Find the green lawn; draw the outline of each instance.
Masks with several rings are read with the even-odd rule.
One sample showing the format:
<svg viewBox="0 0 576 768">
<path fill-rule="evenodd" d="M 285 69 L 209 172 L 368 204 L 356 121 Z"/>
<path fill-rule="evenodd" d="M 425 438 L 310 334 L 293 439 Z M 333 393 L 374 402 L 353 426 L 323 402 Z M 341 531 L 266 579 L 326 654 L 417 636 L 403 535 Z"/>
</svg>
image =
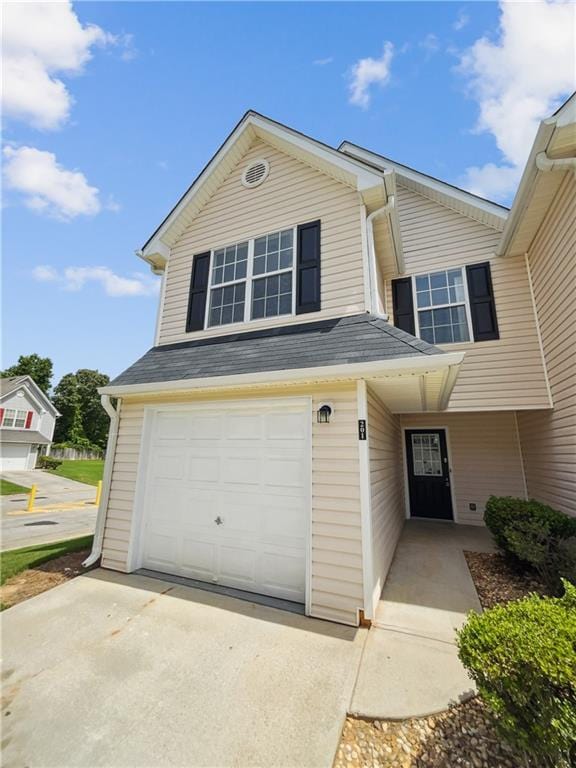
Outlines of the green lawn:
<svg viewBox="0 0 576 768">
<path fill-rule="evenodd" d="M 0 495 L 19 494 L 24 493 L 28 493 L 30 489 L 11 482 L 7 480 L 0 479 Z"/>
<path fill-rule="evenodd" d="M 104 460 L 63 460 L 61 465 L 56 470 L 47 470 L 53 474 L 96 486 L 102 478 L 104 465 Z"/>
<path fill-rule="evenodd" d="M 4 584 L 7 579 L 29 568 L 35 567 L 55 558 L 92 547 L 93 536 L 85 536 L 75 539 L 46 544 L 0 553 L 0 584 Z"/>
</svg>

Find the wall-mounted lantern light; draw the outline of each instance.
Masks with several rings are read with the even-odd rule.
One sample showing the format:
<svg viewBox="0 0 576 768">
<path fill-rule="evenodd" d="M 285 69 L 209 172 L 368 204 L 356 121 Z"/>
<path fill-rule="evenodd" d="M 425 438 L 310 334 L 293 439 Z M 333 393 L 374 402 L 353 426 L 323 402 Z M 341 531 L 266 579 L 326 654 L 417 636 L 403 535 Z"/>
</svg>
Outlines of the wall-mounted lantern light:
<svg viewBox="0 0 576 768">
<path fill-rule="evenodd" d="M 317 412 L 317 419 L 318 423 L 330 423 L 330 416 L 332 415 L 333 411 L 332 407 L 326 403 L 320 406 Z"/>
</svg>

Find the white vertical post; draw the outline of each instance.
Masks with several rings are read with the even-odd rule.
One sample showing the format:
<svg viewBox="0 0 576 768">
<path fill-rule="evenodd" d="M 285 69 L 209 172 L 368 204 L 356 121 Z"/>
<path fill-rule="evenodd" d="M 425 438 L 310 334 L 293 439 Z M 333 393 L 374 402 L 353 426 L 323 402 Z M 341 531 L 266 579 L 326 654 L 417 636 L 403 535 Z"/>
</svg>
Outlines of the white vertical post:
<svg viewBox="0 0 576 768">
<path fill-rule="evenodd" d="M 370 472 L 369 441 L 370 426 L 368 420 L 367 386 L 365 380 L 357 380 L 357 408 L 359 425 L 358 441 L 359 451 L 360 496 L 363 574 L 364 619 L 372 619 L 374 615 L 373 594 L 374 584 L 371 497 Z M 363 439 L 361 439 L 360 422 L 365 422 L 366 432 Z"/>
</svg>

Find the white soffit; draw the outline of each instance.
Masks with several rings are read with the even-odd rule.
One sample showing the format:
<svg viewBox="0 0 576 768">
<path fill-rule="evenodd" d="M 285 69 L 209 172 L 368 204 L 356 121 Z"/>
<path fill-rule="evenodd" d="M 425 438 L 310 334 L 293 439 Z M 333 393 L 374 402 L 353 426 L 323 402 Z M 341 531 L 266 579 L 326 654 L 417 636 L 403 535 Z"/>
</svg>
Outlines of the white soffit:
<svg viewBox="0 0 576 768">
<path fill-rule="evenodd" d="M 138 254 L 145 259 L 161 267 L 166 261 L 170 248 L 246 153 L 255 140 L 259 139 L 359 192 L 363 196 L 371 196 L 380 206 L 385 201 L 381 170 L 368 168 L 361 160 L 347 156 L 317 141 L 255 113 L 249 111 L 232 132 L 199 176 Z"/>
<path fill-rule="evenodd" d="M 339 151 L 347 155 L 352 156 L 386 170 L 394 170 L 398 178 L 398 183 L 405 187 L 479 222 L 499 231 L 503 229 L 509 212 L 506 208 L 490 201 L 485 200 L 470 193 L 422 173 L 370 151 L 348 142 L 343 142 L 340 146 Z"/>
</svg>

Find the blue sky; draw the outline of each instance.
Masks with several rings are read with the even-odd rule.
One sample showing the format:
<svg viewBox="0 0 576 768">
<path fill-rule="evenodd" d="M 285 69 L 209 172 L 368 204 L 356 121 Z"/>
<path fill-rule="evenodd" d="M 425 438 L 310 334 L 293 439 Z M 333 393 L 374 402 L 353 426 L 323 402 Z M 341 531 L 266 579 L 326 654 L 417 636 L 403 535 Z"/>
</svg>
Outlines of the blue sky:
<svg viewBox="0 0 576 768">
<path fill-rule="evenodd" d="M 8 54 L 17 62 L 22 48 L 30 47 L 53 84 L 39 86 L 33 72 L 6 97 L 4 135 L 5 183 L 3 207 L 3 366 L 12 364 L 20 354 L 35 352 L 53 358 L 56 380 L 67 371 L 90 366 L 114 376 L 152 345 L 158 297 L 146 265 L 134 255 L 243 114 L 250 107 L 336 147 L 345 138 L 431 174 L 509 202 L 535 126 L 570 90 L 566 74 L 558 75 L 566 60 L 550 63 L 550 75 L 538 87 L 539 104 L 525 121 L 523 136 L 510 135 L 506 119 L 483 115 L 488 99 L 497 98 L 501 106 L 533 97 L 522 77 L 513 78 L 520 54 L 507 45 L 506 36 L 515 28 L 526 28 L 526 49 L 543 19 L 534 17 L 527 25 L 517 14 L 507 19 L 497 3 L 147 3 L 83 2 L 67 8 L 73 63 L 54 60 L 68 43 L 59 38 L 68 27 L 49 17 L 35 34 L 30 18 L 8 20 Z M 566 18 L 556 13 L 549 23 L 566 27 Z M 503 72 L 489 71 L 499 55 Z M 535 3 L 547 15 L 549 3 Z M 510 91 L 509 82 L 516 82 L 518 94 Z"/>
</svg>

